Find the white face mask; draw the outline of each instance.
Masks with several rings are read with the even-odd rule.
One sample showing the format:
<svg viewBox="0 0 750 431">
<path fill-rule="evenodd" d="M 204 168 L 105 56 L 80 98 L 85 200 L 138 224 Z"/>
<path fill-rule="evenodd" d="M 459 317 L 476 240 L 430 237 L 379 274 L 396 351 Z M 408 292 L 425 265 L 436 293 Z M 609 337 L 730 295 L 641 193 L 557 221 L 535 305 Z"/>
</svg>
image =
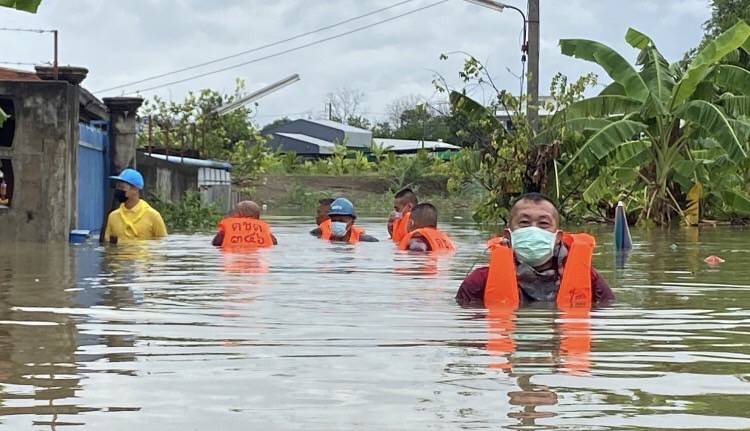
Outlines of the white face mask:
<svg viewBox="0 0 750 431">
<path fill-rule="evenodd" d="M 333 236 L 336 237 L 344 237 L 346 234 L 348 230 L 348 223 L 344 222 L 336 221 L 335 222 L 331 222 L 331 231 Z"/>
</svg>

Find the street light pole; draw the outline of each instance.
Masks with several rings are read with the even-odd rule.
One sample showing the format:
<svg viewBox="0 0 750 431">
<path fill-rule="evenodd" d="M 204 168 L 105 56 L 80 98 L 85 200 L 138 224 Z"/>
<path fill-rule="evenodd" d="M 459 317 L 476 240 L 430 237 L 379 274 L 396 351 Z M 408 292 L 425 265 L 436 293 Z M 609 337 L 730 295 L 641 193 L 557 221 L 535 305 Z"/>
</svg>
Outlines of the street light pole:
<svg viewBox="0 0 750 431">
<path fill-rule="evenodd" d="M 529 98 L 527 102 L 527 118 L 533 131 L 537 132 L 539 128 L 538 114 L 539 104 L 539 57 L 540 35 L 539 12 L 539 0 L 528 0 L 528 21 L 527 19 L 529 37 L 527 43 L 529 59 L 527 82 L 527 90 Z"/>
</svg>

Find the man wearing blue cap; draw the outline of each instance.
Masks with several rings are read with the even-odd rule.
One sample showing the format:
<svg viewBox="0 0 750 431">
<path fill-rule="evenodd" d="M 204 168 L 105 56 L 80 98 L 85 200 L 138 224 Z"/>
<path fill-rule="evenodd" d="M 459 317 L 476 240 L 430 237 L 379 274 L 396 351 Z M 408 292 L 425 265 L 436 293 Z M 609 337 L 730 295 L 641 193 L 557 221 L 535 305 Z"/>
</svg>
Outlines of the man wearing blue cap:
<svg viewBox="0 0 750 431">
<path fill-rule="evenodd" d="M 166 227 L 160 214 L 145 201 L 140 198 L 140 192 L 144 186 L 143 176 L 137 171 L 129 168 L 124 170 L 117 176 L 108 177 L 115 182 L 115 192 L 114 197 L 115 201 L 120 203 L 120 207 L 109 214 L 104 238 L 112 242 L 116 242 L 122 239 L 129 240 L 140 240 L 161 238 L 167 235 Z"/>
<path fill-rule="evenodd" d="M 363 229 L 354 226 L 356 215 L 353 204 L 347 198 L 338 198 L 331 203 L 328 213 L 330 220 L 330 229 L 325 229 L 319 228 L 310 232 L 321 239 L 328 241 L 355 243 L 362 241 L 365 242 L 379 242 L 376 238 L 366 234 Z"/>
</svg>

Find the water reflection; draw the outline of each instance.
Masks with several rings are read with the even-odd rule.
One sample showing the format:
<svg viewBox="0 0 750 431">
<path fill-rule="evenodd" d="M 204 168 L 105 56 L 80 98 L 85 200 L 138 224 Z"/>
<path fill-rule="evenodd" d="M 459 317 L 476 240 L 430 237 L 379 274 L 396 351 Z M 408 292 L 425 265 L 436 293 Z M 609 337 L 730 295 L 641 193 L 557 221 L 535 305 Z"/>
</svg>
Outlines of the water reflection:
<svg viewBox="0 0 750 431">
<path fill-rule="evenodd" d="M 0 262 L 0 423 L 6 429 L 51 428 L 77 424 L 86 429 L 248 429 L 368 429 L 483 428 L 506 429 L 741 429 L 750 427 L 750 285 L 750 255 L 746 250 L 747 231 L 740 229 L 633 230 L 634 248 L 624 266 L 618 269 L 608 229 L 600 233 L 595 265 L 615 288 L 617 300 L 612 307 L 577 316 L 548 309 L 525 309 L 506 314 L 458 308 L 452 298 L 468 267 L 481 258 L 485 236 L 462 224 L 448 227 L 460 249 L 454 257 L 434 257 L 396 252 L 392 244 L 331 245 L 308 237 L 307 219 L 279 218 L 271 220 L 282 247 L 243 254 L 224 253 L 210 246 L 210 235 L 174 235 L 165 241 L 123 246 L 36 246 L 1 244 Z M 363 219 L 365 229 L 384 238 L 382 221 Z M 724 257 L 727 263 L 711 269 L 701 261 L 709 253 Z"/>
</svg>

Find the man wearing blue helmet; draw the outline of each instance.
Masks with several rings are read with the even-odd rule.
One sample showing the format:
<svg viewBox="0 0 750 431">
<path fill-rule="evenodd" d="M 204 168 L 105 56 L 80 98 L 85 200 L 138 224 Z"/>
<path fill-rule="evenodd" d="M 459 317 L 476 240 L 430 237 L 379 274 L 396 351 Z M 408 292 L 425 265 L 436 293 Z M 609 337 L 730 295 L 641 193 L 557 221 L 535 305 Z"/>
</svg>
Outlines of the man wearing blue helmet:
<svg viewBox="0 0 750 431">
<path fill-rule="evenodd" d="M 365 234 L 363 229 L 354 226 L 356 215 L 353 205 L 347 198 L 338 198 L 331 203 L 328 213 L 330 220 L 330 229 L 325 229 L 319 228 L 312 231 L 312 234 L 324 240 L 329 241 L 356 243 L 360 241 L 369 242 L 378 242 L 377 239 L 369 235 Z"/>
<path fill-rule="evenodd" d="M 120 204 L 118 208 L 109 214 L 107 222 L 104 239 L 114 243 L 122 239 L 129 240 L 139 240 L 160 238 L 167 235 L 166 227 L 160 214 L 145 201 L 140 198 L 140 192 L 144 186 L 144 181 L 142 175 L 134 169 L 125 169 L 117 176 L 108 177 L 115 182 L 114 200 Z"/>
</svg>

